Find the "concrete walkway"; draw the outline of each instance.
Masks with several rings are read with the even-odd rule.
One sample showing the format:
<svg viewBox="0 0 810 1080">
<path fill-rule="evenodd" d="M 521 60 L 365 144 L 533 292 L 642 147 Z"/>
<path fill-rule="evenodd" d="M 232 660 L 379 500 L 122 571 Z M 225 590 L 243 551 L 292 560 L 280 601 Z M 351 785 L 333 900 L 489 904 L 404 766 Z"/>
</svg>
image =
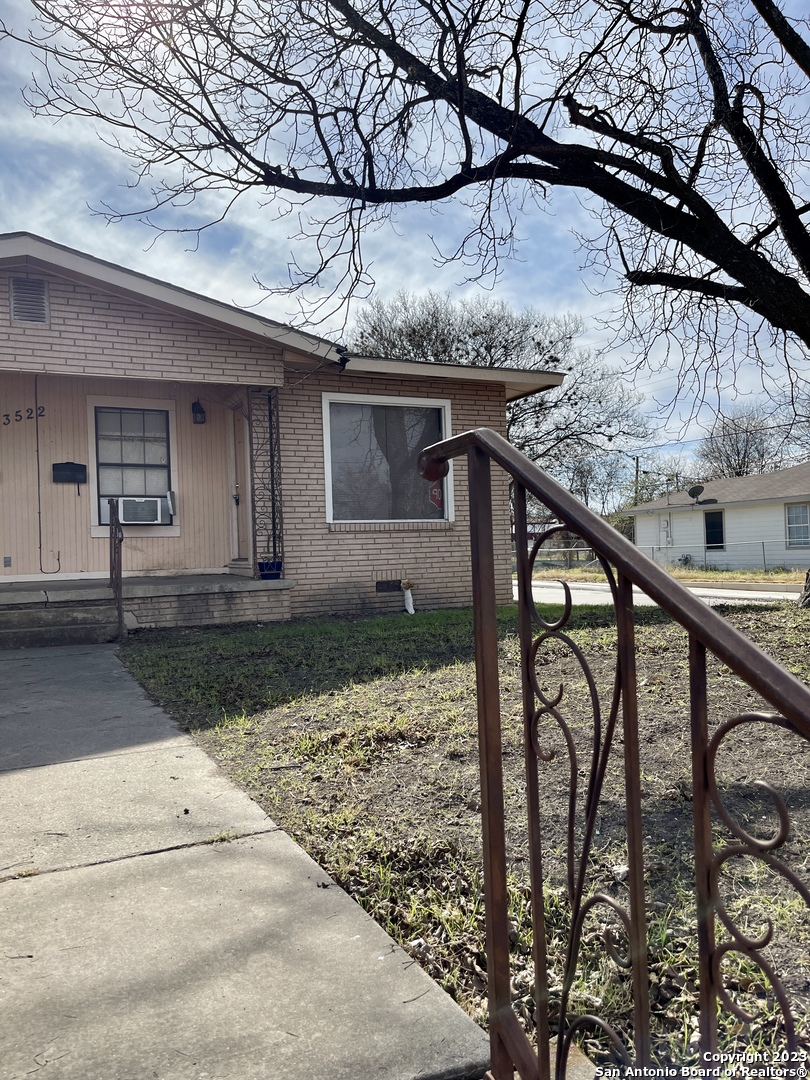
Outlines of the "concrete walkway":
<svg viewBox="0 0 810 1080">
<path fill-rule="evenodd" d="M 119 663 L 110 645 L 0 652 L 0 1080 L 202 1080 L 450 1080 L 482 1077 L 488 1064 L 488 1039 L 411 959 L 348 897 L 148 699 Z"/>
</svg>

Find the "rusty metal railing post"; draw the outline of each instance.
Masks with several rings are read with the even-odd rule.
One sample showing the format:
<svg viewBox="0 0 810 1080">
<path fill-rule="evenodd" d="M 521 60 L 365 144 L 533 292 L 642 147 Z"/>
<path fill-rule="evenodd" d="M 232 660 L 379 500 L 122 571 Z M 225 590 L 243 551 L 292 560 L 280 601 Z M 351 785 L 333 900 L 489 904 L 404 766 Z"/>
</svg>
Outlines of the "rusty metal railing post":
<svg viewBox="0 0 810 1080">
<path fill-rule="evenodd" d="M 110 570 L 110 586 L 112 590 L 117 612 L 117 637 L 120 642 L 124 636 L 124 624 L 122 582 L 122 546 L 124 537 L 119 516 L 117 499 L 111 498 L 108 501 L 109 510 Z"/>
<path fill-rule="evenodd" d="M 491 1071 L 494 1080 L 512 1080 L 513 1066 L 499 1027 L 511 1010 L 503 784 L 501 746 L 500 705 L 490 464 L 487 454 L 474 447 L 469 453 L 470 525 L 481 788 L 488 995 L 490 1027 Z"/>
<path fill-rule="evenodd" d="M 640 762 L 632 584 L 623 574 L 618 574 L 616 611 L 619 666 L 620 670 L 624 741 L 626 808 L 630 905 L 629 958 L 631 962 L 634 997 L 634 1037 L 636 1066 L 645 1067 L 651 1064 L 649 990 L 643 844 L 640 787 Z"/>
<path fill-rule="evenodd" d="M 690 704 L 695 867 L 699 962 L 699 1005 L 701 1052 L 713 1054 L 717 1051 L 717 998 L 713 974 L 713 957 L 715 944 L 714 919 L 710 886 L 710 871 L 712 860 L 711 809 L 709 780 L 707 767 L 708 727 L 706 660 L 706 648 L 690 633 L 689 641 Z"/>
<path fill-rule="evenodd" d="M 574 857 L 569 855 L 569 894 L 574 908 L 561 1004 L 557 1074 L 564 1070 L 566 1056 L 579 1032 L 593 1027 L 611 1041 L 611 1052 L 627 1066 L 633 1065 L 624 1038 L 605 1019 L 568 1009 L 570 981 L 578 960 L 583 917 L 605 902 L 616 913 L 629 937 L 627 959 L 610 950 L 619 967 L 631 969 L 634 1007 L 635 1066 L 651 1067 L 651 1047 L 638 708 L 632 586 L 638 586 L 688 633 L 691 706 L 693 807 L 699 959 L 700 1060 L 717 1053 L 719 1002 L 745 1020 L 724 986 L 717 956 L 730 951 L 749 956 L 770 981 L 781 1014 L 788 1051 L 799 1046 L 788 993 L 759 947 L 730 917 L 719 896 L 718 873 L 728 858 L 744 855 L 760 859 L 784 878 L 810 906 L 810 889 L 777 854 L 791 834 L 787 805 L 779 791 L 766 785 L 778 811 L 779 828 L 772 838 L 758 839 L 730 814 L 717 790 L 714 760 L 722 738 L 742 725 L 755 722 L 781 726 L 810 744 L 810 689 L 577 500 L 494 431 L 479 429 L 454 436 L 423 450 L 419 467 L 429 481 L 447 475 L 450 460 L 464 453 L 469 461 L 471 523 L 487 932 L 492 1080 L 513 1080 L 513 1066 L 523 1080 L 546 1080 L 550 1067 L 543 1049 L 548 1029 L 548 974 L 545 967 L 540 821 L 538 717 L 551 716 L 568 742 L 571 773 L 569 808 L 576 809 L 577 763 L 571 732 L 557 708 L 564 690 L 549 698 L 539 686 L 535 657 L 544 640 L 555 639 L 567 645 L 589 680 L 588 668 L 575 641 L 560 631 L 570 614 L 570 594 L 566 591 L 565 614 L 555 623 L 545 623 L 532 600 L 531 566 L 537 552 L 527 555 L 526 492 L 538 497 L 561 523 L 544 530 L 535 547 L 565 526 L 592 546 L 614 590 L 618 644 L 618 668 L 607 725 L 602 727 L 599 689 L 592 685 L 594 740 L 579 877 L 574 889 Z M 514 480 L 524 727 L 535 746 L 526 750 L 528 827 L 536 981 L 536 1021 L 540 1055 L 534 1052 L 511 1006 L 504 813 L 490 480 L 490 460 L 500 465 Z M 629 906 L 616 904 L 610 895 L 586 891 L 588 852 L 619 709 L 623 719 Z M 712 654 L 778 711 L 737 715 L 719 724 L 709 740 L 706 671 L 706 653 Z M 712 816 L 717 814 L 734 838 L 712 848 Z M 569 813 L 569 852 L 574 850 L 573 812 Z M 725 933 L 715 942 L 715 914 Z M 532 643 L 535 621 L 542 631 Z"/>
</svg>

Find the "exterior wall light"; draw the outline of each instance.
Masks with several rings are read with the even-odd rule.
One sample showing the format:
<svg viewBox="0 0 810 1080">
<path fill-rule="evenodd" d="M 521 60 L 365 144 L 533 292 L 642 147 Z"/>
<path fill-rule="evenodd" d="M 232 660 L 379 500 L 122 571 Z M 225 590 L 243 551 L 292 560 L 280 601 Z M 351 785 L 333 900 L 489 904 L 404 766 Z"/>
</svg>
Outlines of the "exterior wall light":
<svg viewBox="0 0 810 1080">
<path fill-rule="evenodd" d="M 198 400 L 192 403 L 192 408 L 193 424 L 206 424 L 206 413 L 198 398 Z"/>
</svg>

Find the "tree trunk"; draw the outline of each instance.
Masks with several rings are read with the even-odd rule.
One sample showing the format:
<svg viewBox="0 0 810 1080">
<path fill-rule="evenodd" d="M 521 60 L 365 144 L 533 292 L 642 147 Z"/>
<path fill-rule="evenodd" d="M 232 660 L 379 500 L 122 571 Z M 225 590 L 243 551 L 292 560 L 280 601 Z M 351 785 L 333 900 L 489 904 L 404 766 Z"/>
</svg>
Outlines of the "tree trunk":
<svg viewBox="0 0 810 1080">
<path fill-rule="evenodd" d="M 810 608 L 810 570 L 807 571 L 804 587 L 802 592 L 798 599 L 798 604 L 800 608 Z"/>
</svg>

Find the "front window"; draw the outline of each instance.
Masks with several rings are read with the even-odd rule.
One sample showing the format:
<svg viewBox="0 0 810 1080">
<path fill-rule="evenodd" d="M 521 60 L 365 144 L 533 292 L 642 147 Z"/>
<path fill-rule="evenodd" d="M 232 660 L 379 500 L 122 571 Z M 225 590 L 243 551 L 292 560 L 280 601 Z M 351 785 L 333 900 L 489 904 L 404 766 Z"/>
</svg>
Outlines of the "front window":
<svg viewBox="0 0 810 1080">
<path fill-rule="evenodd" d="M 447 481 L 430 484 L 418 472 L 418 458 L 423 448 L 446 437 L 449 432 L 449 404 L 445 402 L 409 401 L 371 397 L 348 400 L 342 395 L 324 399 L 328 519 L 335 522 L 348 521 L 366 522 L 385 521 L 448 520 Z"/>
<path fill-rule="evenodd" d="M 707 549 L 723 549 L 725 545 L 724 538 L 724 524 L 723 511 L 708 511 L 704 513 L 705 545 Z"/>
<path fill-rule="evenodd" d="M 787 541 L 787 547 L 810 547 L 810 504 L 803 504 L 786 505 Z"/>
<path fill-rule="evenodd" d="M 172 521 L 167 495 L 170 489 L 169 414 L 167 410 L 106 407 L 95 407 L 95 419 L 98 489 L 98 521 L 101 526 L 109 523 L 109 498 L 148 498 L 155 497 L 160 499 L 160 525 L 171 525 Z"/>
</svg>

